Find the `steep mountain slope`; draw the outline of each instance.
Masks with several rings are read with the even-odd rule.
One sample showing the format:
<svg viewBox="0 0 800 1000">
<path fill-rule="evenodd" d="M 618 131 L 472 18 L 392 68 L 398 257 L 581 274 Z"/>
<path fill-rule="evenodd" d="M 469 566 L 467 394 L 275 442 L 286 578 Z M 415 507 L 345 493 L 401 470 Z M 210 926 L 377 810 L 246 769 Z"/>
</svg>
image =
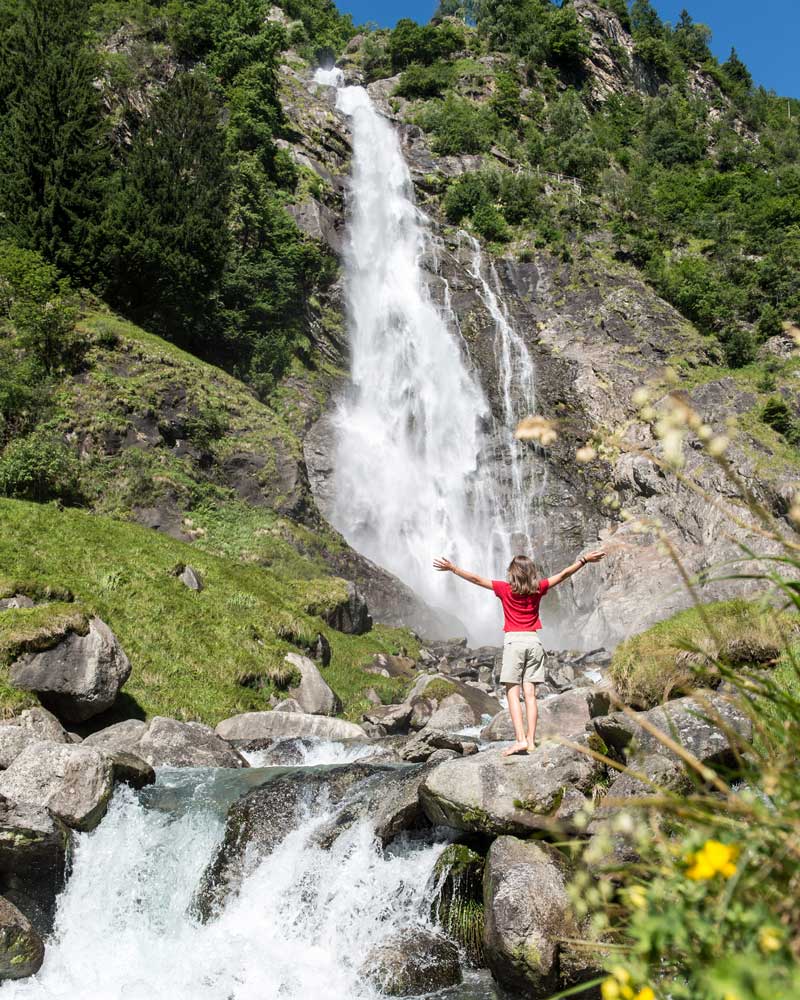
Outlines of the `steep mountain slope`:
<svg viewBox="0 0 800 1000">
<path fill-rule="evenodd" d="M 359 34 L 323 0 L 271 6 L 251 0 L 234 14 L 216 0 L 159 5 L 92 4 L 92 25 L 103 68 L 98 84 L 115 162 L 96 284 L 117 306 L 193 353 L 152 337 L 85 296 L 77 305 L 63 292 L 75 355 L 44 358 L 41 374 L 49 399 L 31 403 L 36 376 L 19 376 L 19 348 L 41 330 L 18 305 L 45 310 L 57 292 L 54 276 L 28 303 L 14 278 L 21 265 L 12 252 L 4 257 L 4 364 L 23 388 L 25 420 L 5 403 L 0 478 L 8 495 L 61 499 L 159 529 L 211 552 L 271 565 L 283 580 L 336 572 L 365 588 L 375 617 L 430 633 L 460 630 L 459 622 L 424 608 L 404 586 L 351 550 L 331 527 L 333 444 L 329 417 L 347 384 L 348 358 L 342 269 L 351 150 L 349 122 L 335 110 L 333 92 L 311 83 L 315 65 L 338 55 L 349 82 L 363 83 L 400 135 L 419 201 L 436 231 L 436 258 L 424 261 L 435 300 L 449 288 L 450 303 L 493 412 L 492 476 L 506 493 L 510 487 L 498 435 L 504 415 L 497 356 L 497 325 L 486 291 L 496 293 L 536 365 L 536 410 L 559 423 L 557 443 L 535 453 L 528 466 L 536 554 L 547 573 L 599 537 L 612 554 L 600 576 L 578 579 L 560 596 L 551 641 L 612 642 L 685 605 L 687 595 L 655 539 L 633 533 L 620 519 L 620 508 L 663 521 L 692 572 L 704 572 L 737 552 L 723 516 L 632 453 L 586 466 L 575 463 L 575 451 L 599 431 L 629 422 L 628 441 L 647 448 L 654 442 L 632 397 L 647 382 L 657 408 L 676 394 L 701 410 L 720 433 L 736 415 L 740 432 L 728 455 L 745 484 L 771 509 L 785 516 L 798 483 L 796 369 L 790 333 L 799 302 L 794 260 L 797 170 L 791 152 L 800 116 L 781 123 L 771 98 L 751 88 L 734 56 L 722 67 L 711 60 L 698 25 L 658 25 L 614 0 L 575 0 L 560 10 L 537 0 L 513 32 L 500 5 L 482 4 L 477 30 L 454 18 Z M 220 107 L 192 126 L 220 157 L 222 127 L 231 171 L 215 209 L 226 213 L 230 242 L 195 250 L 223 255 L 205 284 L 193 278 L 179 222 L 171 230 L 127 194 L 155 177 L 145 151 L 175 135 L 175 115 L 189 114 L 178 84 L 187 74 L 205 79 Z M 685 471 L 715 498 L 729 492 L 713 464 L 691 450 Z M 140 288 L 143 252 L 154 252 L 156 281 Z M 511 380 L 512 409 L 523 417 L 533 404 Z M 54 443 L 63 469 L 41 458 Z M 735 589 L 722 584 L 706 588 L 709 598 Z M 40 462 L 28 480 L 14 472 Z"/>
</svg>

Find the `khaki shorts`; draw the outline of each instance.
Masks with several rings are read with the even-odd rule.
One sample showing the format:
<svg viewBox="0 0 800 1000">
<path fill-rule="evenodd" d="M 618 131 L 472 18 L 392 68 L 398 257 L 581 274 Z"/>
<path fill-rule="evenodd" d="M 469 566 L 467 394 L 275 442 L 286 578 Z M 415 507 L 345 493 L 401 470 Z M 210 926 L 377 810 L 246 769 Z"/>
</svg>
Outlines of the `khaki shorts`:
<svg viewBox="0 0 800 1000">
<path fill-rule="evenodd" d="M 546 654 L 541 642 L 534 632 L 510 632 L 505 634 L 500 682 L 504 684 L 541 683 L 546 680 Z"/>
</svg>

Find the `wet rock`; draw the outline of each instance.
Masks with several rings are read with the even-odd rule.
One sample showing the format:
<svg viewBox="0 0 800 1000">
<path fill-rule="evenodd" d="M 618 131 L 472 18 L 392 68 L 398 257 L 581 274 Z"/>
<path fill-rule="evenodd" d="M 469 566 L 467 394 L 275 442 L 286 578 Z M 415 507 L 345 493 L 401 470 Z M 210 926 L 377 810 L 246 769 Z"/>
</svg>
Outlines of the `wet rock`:
<svg viewBox="0 0 800 1000">
<path fill-rule="evenodd" d="M 575 736 L 583 732 L 590 719 L 589 696 L 589 688 L 578 688 L 538 701 L 537 739 L 545 739 L 552 736 Z M 505 709 L 496 715 L 489 724 L 481 731 L 481 739 L 488 741 L 507 741 L 515 739 L 514 731 L 509 712 Z M 527 718 L 523 703 L 523 719 Z"/>
<path fill-rule="evenodd" d="M 321 673 L 313 661 L 306 657 L 290 652 L 284 659 L 289 663 L 300 673 L 301 681 L 298 687 L 290 689 L 289 694 L 298 704 L 303 712 L 314 715 L 334 716 L 341 710 L 341 702 L 322 677 Z"/>
<path fill-rule="evenodd" d="M 467 737 L 461 737 L 448 732 L 426 728 L 410 739 L 400 751 L 400 757 L 404 760 L 411 762 L 418 762 L 429 761 L 437 751 L 452 751 L 458 756 L 465 756 L 477 753 L 478 749 L 477 742 Z"/>
<path fill-rule="evenodd" d="M 475 725 L 475 714 L 471 706 L 461 694 L 452 694 L 444 698 L 433 712 L 426 725 L 431 729 L 441 731 L 456 732 Z"/>
<path fill-rule="evenodd" d="M 314 738 L 289 738 L 270 741 L 266 747 L 262 747 L 255 745 L 263 741 L 251 741 L 245 746 L 249 749 L 261 751 L 260 766 L 294 766 L 304 763 L 308 752 L 319 746 L 322 741 Z"/>
<path fill-rule="evenodd" d="M 110 708 L 130 674 L 131 666 L 115 635 L 101 619 L 95 617 L 89 621 L 89 630 L 86 636 L 71 632 L 53 648 L 40 652 L 23 654 L 10 668 L 11 684 L 22 689 L 35 692 L 43 704 L 60 718 L 72 722 L 82 722 Z"/>
<path fill-rule="evenodd" d="M 57 897 L 63 887 L 72 851 L 73 835 L 66 825 L 45 808 L 18 802 L 0 795 L 0 892 L 25 914 L 41 935 L 51 932 Z"/>
<path fill-rule="evenodd" d="M 211 728 L 196 722 L 184 722 L 162 717 L 155 717 L 150 722 L 132 752 L 154 767 L 168 766 L 177 767 L 228 767 L 239 768 L 248 766 L 244 758 Z"/>
<path fill-rule="evenodd" d="M 395 932 L 370 951 L 360 969 L 361 975 L 381 993 L 388 996 L 416 996 L 432 993 L 460 983 L 462 978 L 457 947 L 443 936 L 425 928 L 409 928 Z"/>
<path fill-rule="evenodd" d="M 437 765 L 426 778 L 420 789 L 420 797 L 427 816 L 434 825 L 446 825 L 489 836 L 507 833 L 527 833 L 537 830 L 572 830 L 572 819 L 591 797 L 593 788 L 606 775 L 604 766 L 579 750 L 552 743 L 543 745 L 528 755 L 503 757 L 497 752 L 489 751 Z"/>
<path fill-rule="evenodd" d="M 111 751 L 103 751 L 111 762 L 114 782 L 124 783 L 135 789 L 139 789 L 155 783 L 156 777 L 154 768 L 141 758 L 129 752 L 122 750 L 113 750 Z"/>
<path fill-rule="evenodd" d="M 249 740 L 267 738 L 312 736 L 328 740 L 357 739 L 367 739 L 367 734 L 361 726 L 338 719 L 297 713 L 259 712 L 250 712 L 232 717 L 219 723 L 216 729 L 216 734 L 227 740 Z"/>
<path fill-rule="evenodd" d="M 431 919 L 444 930 L 449 937 L 458 943 L 465 953 L 469 965 L 480 969 L 486 965 L 483 952 L 484 918 L 483 891 L 484 857 L 466 845 L 455 843 L 445 848 L 437 861 L 428 883 L 428 892 L 432 896 Z"/>
<path fill-rule="evenodd" d="M 21 803 L 38 807 L 46 807 L 67 825 L 77 830 L 91 830 L 99 823 L 106 811 L 113 787 L 113 772 L 111 763 L 105 754 L 91 747 L 46 743 L 37 743 L 30 746 L 19 755 L 7 770 L 0 774 L 0 794 Z"/>
<path fill-rule="evenodd" d="M 147 728 L 147 724 L 142 720 L 130 719 L 110 726 L 100 730 L 86 737 L 83 742 L 85 746 L 92 746 L 100 749 L 115 750 L 134 752 L 140 740 Z"/>
<path fill-rule="evenodd" d="M 36 706 L 22 712 L 7 724 L 22 728 L 32 733 L 42 740 L 50 742 L 63 743 L 72 743 L 70 736 L 55 716 L 46 709 L 40 706 Z"/>
<path fill-rule="evenodd" d="M 36 973 L 42 965 L 44 957 L 44 945 L 42 939 L 25 916 L 8 900 L 0 897 L 0 981 L 26 978 Z"/>
<path fill-rule="evenodd" d="M 9 726 L 0 726 L 0 770 L 6 770 L 25 748 L 33 743 L 40 742 L 40 738 L 30 730 L 17 726 L 7 725 Z"/>
<path fill-rule="evenodd" d="M 195 900 L 195 911 L 205 921 L 217 914 L 231 893 L 237 892 L 249 868 L 269 855 L 297 825 L 305 811 L 323 795 L 334 812 L 334 817 L 326 827 L 316 832 L 316 844 L 327 847 L 341 832 L 368 812 L 376 817 L 376 834 L 387 839 L 420 816 L 417 789 L 421 774 L 407 773 L 397 782 L 395 773 L 370 764 L 356 764 L 333 768 L 325 772 L 311 771 L 282 776 L 251 790 L 231 806 L 227 818 L 224 836 L 216 854 L 203 875 Z M 382 811 L 375 815 L 379 805 Z"/>
<path fill-rule="evenodd" d="M 343 633 L 359 635 L 368 632 L 372 627 L 372 618 L 369 613 L 366 601 L 357 587 L 352 583 L 347 583 L 348 596 L 330 611 L 323 615 L 323 618 L 329 626 Z"/>
<path fill-rule="evenodd" d="M 587 981 L 598 971 L 574 962 L 561 963 L 561 941 L 582 937 L 581 931 L 571 908 L 567 890 L 570 872 L 561 853 L 549 845 L 502 836 L 494 841 L 488 853 L 484 875 L 484 908 L 485 916 L 484 947 L 487 964 L 497 982 L 508 992 L 539 1000 Z"/>
<path fill-rule="evenodd" d="M 461 756 L 457 751 L 448 749 L 438 749 L 433 751 L 426 761 L 430 764 L 439 764 L 449 760 L 451 760 Z"/>
</svg>

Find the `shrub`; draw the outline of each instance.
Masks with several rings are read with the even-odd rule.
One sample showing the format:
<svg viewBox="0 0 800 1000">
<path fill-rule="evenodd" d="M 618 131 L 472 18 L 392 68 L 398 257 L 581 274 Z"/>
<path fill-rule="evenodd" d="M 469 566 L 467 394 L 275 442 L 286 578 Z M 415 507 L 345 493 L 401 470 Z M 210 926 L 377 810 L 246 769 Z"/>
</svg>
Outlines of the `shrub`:
<svg viewBox="0 0 800 1000">
<path fill-rule="evenodd" d="M 434 134 L 436 152 L 445 155 L 474 154 L 489 150 L 497 135 L 499 122 L 493 112 L 478 104 L 449 94 L 445 100 L 425 109 L 419 117 L 419 122 L 422 127 Z"/>
<path fill-rule="evenodd" d="M 70 368 L 79 360 L 84 344 L 75 327 L 77 311 L 71 303 L 60 298 L 54 298 L 42 304 L 25 301 L 15 303 L 10 315 L 17 329 L 19 342 L 39 360 L 49 373 L 61 368 Z"/>
<path fill-rule="evenodd" d="M 40 363 L 33 357 L 19 351 L 9 341 L 0 341 L 0 448 L 11 438 L 26 435 L 46 415 L 51 405 L 51 383 Z"/>
<path fill-rule="evenodd" d="M 472 216 L 472 224 L 476 231 L 487 240 L 500 242 L 508 239 L 508 231 L 504 217 L 496 206 L 488 201 L 479 203 Z"/>
<path fill-rule="evenodd" d="M 680 613 L 623 642 L 614 652 L 609 673 L 619 696 L 625 703 L 644 708 L 650 708 L 677 694 L 687 693 L 710 679 L 706 671 L 714 672 L 714 660 L 735 661 L 738 666 L 755 665 L 778 656 L 794 620 L 780 615 L 773 609 L 756 602 L 732 600 L 703 606 L 702 612 L 694 608 Z M 708 635 L 708 621 L 724 640 L 720 645 Z"/>
<path fill-rule="evenodd" d="M 796 443 L 800 437 L 800 429 L 793 413 L 784 399 L 777 395 L 769 398 L 765 403 L 761 412 L 761 420 L 792 443 Z"/>
<path fill-rule="evenodd" d="M 451 54 L 464 47 L 464 30 L 448 21 L 439 25 L 420 25 L 409 19 L 405 18 L 398 21 L 390 36 L 387 48 L 391 59 L 393 72 L 399 72 L 414 62 L 426 65 Z"/>
<path fill-rule="evenodd" d="M 743 327 L 737 327 L 723 336 L 723 346 L 726 362 L 731 368 L 742 368 L 756 360 L 758 344 L 752 331 Z"/>
<path fill-rule="evenodd" d="M 415 63 L 410 66 L 402 73 L 394 94 L 410 99 L 439 97 L 450 85 L 453 78 L 453 67 L 445 63 L 437 62 L 430 66 L 424 66 Z"/>
<path fill-rule="evenodd" d="M 450 222 L 457 224 L 472 214 L 480 203 L 491 196 L 491 189 L 487 176 L 482 172 L 470 172 L 461 176 L 451 183 L 446 192 L 443 203 L 445 214 Z"/>
<path fill-rule="evenodd" d="M 0 457 L 0 494 L 7 497 L 42 502 L 53 500 L 61 500 L 71 505 L 81 502 L 81 493 L 79 487 L 79 463 L 75 456 L 57 436 L 41 431 L 35 431 L 25 437 L 13 440 L 6 447 Z"/>
</svg>

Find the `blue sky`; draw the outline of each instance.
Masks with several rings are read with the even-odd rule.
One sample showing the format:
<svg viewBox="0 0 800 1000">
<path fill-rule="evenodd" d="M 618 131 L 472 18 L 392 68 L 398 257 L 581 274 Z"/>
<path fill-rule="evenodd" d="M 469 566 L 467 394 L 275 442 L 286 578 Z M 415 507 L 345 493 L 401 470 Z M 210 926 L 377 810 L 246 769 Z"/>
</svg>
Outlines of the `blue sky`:
<svg viewBox="0 0 800 1000">
<path fill-rule="evenodd" d="M 761 0 L 760 4 L 749 0 L 654 0 L 655 5 L 664 20 L 675 22 L 684 6 L 695 20 L 709 25 L 713 31 L 712 50 L 722 60 L 726 59 L 733 44 L 750 69 L 756 82 L 785 96 L 800 97 L 800 75 L 797 52 L 800 41 L 800 0 Z M 428 20 L 438 4 L 437 0 L 336 0 L 340 10 L 351 13 L 357 25 L 371 20 L 382 26 L 392 26 L 400 17 L 410 17 L 423 22 Z"/>
</svg>

